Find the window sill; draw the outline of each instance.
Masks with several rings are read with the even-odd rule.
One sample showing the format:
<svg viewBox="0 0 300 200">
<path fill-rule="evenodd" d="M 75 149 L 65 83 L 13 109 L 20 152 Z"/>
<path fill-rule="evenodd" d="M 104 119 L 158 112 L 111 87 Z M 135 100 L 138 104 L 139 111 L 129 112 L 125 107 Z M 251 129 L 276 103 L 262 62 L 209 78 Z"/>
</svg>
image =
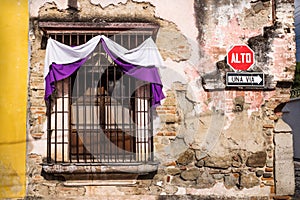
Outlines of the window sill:
<svg viewBox="0 0 300 200">
<path fill-rule="evenodd" d="M 154 162 L 150 162 L 152 163 L 132 163 L 106 164 L 101 163 L 101 164 L 78 163 L 49 164 L 47 163 L 42 164 L 43 171 L 48 174 L 66 175 L 69 174 L 105 174 L 109 173 L 124 174 L 131 174 L 142 175 L 152 173 L 158 170 L 158 163 Z"/>
</svg>

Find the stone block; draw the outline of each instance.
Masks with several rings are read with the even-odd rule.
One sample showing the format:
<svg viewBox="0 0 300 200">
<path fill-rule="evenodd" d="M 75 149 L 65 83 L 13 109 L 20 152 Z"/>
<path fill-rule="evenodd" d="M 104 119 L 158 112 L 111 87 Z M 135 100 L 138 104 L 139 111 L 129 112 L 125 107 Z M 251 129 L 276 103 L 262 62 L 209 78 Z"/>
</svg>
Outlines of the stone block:
<svg viewBox="0 0 300 200">
<path fill-rule="evenodd" d="M 292 195 L 294 194 L 295 186 L 294 171 L 293 154 L 293 141 L 292 134 L 280 133 L 278 133 L 274 135 L 275 147 L 275 178 L 276 176 L 275 185 L 276 195 Z"/>
<path fill-rule="evenodd" d="M 171 167 L 167 167 L 165 170 L 166 173 L 173 176 L 177 175 L 181 173 L 181 170 L 179 168 Z"/>
<path fill-rule="evenodd" d="M 195 154 L 193 150 L 189 149 L 187 150 L 181 154 L 180 155 L 178 159 L 177 158 L 177 163 L 181 165 L 186 165 L 190 163 L 194 160 Z"/>
<path fill-rule="evenodd" d="M 166 193 L 169 194 L 174 195 L 177 191 L 178 193 L 178 188 L 174 186 L 170 185 L 166 185 L 165 188 L 164 187 Z"/>
<path fill-rule="evenodd" d="M 248 173 L 250 174 L 243 173 L 242 175 L 241 173 L 240 182 L 240 187 L 245 188 L 251 188 L 260 184 L 260 182 L 258 178 L 255 173 Z"/>
<path fill-rule="evenodd" d="M 200 170 L 197 168 L 193 168 L 182 172 L 181 174 L 181 178 L 188 181 L 193 181 L 197 179 L 201 174 Z"/>
<path fill-rule="evenodd" d="M 171 181 L 171 184 L 176 186 L 180 186 L 185 188 L 189 187 L 189 186 L 194 184 L 195 181 L 188 181 L 184 180 L 179 176 L 174 176 Z"/>
<path fill-rule="evenodd" d="M 228 189 L 232 188 L 238 185 L 239 183 L 239 175 L 238 173 L 234 173 L 234 174 L 225 175 L 224 178 L 224 186 Z"/>
<path fill-rule="evenodd" d="M 224 157 L 208 157 L 204 159 L 205 161 L 205 162 L 204 166 L 209 167 L 215 168 L 226 169 L 230 167 L 232 162 L 232 157 L 230 156 L 226 156 Z"/>
<path fill-rule="evenodd" d="M 224 178 L 224 174 L 216 173 L 218 174 L 212 174 L 213 178 L 216 180 L 220 180 Z"/>
<path fill-rule="evenodd" d="M 256 170 L 256 175 L 257 177 L 261 177 L 264 173 L 264 171 L 262 170 L 258 170 L 257 172 Z"/>
<path fill-rule="evenodd" d="M 249 156 L 247 160 L 246 165 L 250 167 L 264 167 L 266 163 L 267 153 L 264 151 L 259 151 L 261 152 L 257 152 Z"/>
<path fill-rule="evenodd" d="M 203 167 L 205 163 L 204 160 L 200 160 L 194 164 L 198 167 Z"/>
<path fill-rule="evenodd" d="M 290 126 L 281 119 L 279 119 L 275 125 L 274 130 L 275 133 L 285 132 L 289 133 L 293 131 L 292 130 Z"/>
<path fill-rule="evenodd" d="M 265 178 L 270 178 L 274 175 L 271 173 L 264 173 L 263 176 Z"/>
<path fill-rule="evenodd" d="M 196 184 L 197 182 L 197 187 L 202 188 L 208 188 L 213 187 L 216 182 L 212 175 L 210 174 L 208 173 L 210 172 L 204 171 L 197 179 Z"/>
</svg>

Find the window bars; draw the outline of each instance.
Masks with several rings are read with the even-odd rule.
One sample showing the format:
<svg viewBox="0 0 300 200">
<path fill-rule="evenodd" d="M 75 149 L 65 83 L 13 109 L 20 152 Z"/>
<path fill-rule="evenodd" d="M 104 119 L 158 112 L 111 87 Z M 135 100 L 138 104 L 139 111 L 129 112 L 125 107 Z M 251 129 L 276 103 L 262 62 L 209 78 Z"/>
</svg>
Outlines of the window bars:
<svg viewBox="0 0 300 200">
<path fill-rule="evenodd" d="M 83 66 L 69 78 L 56 82 L 56 90 L 52 95 L 47 107 L 47 163 L 142 163 L 153 161 L 153 141 L 152 139 L 153 127 L 151 108 L 152 97 L 150 84 L 125 75 L 115 63 L 110 58 L 105 52 L 100 43 Z M 135 48 L 151 35 L 142 32 L 136 33 L 127 33 L 108 35 L 106 36 L 128 49 Z M 73 46 L 82 44 L 98 34 L 52 32 L 49 36 L 56 40 L 68 45 Z"/>
</svg>

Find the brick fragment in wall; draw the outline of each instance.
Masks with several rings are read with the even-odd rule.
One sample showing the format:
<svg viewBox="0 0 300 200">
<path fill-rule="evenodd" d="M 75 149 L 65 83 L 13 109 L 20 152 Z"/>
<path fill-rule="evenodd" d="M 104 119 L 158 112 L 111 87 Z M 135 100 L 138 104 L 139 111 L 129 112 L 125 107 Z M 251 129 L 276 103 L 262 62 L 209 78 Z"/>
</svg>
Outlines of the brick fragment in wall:
<svg viewBox="0 0 300 200">
<path fill-rule="evenodd" d="M 37 97 L 33 98 L 30 98 L 30 100 L 31 106 L 36 107 L 41 107 L 41 108 L 45 107 L 44 104 L 45 106 L 45 102 L 44 97 Z"/>
<path fill-rule="evenodd" d="M 31 90 L 32 97 L 37 98 L 43 98 L 44 96 L 44 90 L 42 89 L 37 90 L 35 89 L 36 90 Z"/>
<path fill-rule="evenodd" d="M 274 180 L 274 178 L 272 177 L 270 178 L 266 178 L 262 177 L 261 180 L 264 185 L 269 186 L 274 186 L 275 185 Z"/>
<path fill-rule="evenodd" d="M 35 106 L 31 106 L 30 109 L 31 113 L 35 114 L 39 114 L 44 115 L 46 114 L 46 106 L 37 106 L 39 107 Z"/>
<path fill-rule="evenodd" d="M 166 123 L 173 123 L 178 122 L 178 117 L 176 115 L 172 114 L 162 114 L 164 115 L 160 115 L 160 118 L 161 122 Z"/>
<path fill-rule="evenodd" d="M 157 132 L 155 135 L 158 136 L 164 136 L 173 137 L 177 135 L 177 133 L 175 132 L 171 132 L 162 130 L 162 131 Z"/>
<path fill-rule="evenodd" d="M 32 77 L 36 77 L 43 78 L 43 72 L 44 74 L 43 68 L 44 70 L 44 64 L 41 58 L 40 57 L 41 61 L 40 62 L 36 61 L 38 62 L 34 62 L 35 60 L 34 58 L 32 61 L 33 64 L 30 67 L 30 73 L 31 71 L 30 76 Z M 44 55 L 43 53 L 42 55 Z"/>
<path fill-rule="evenodd" d="M 176 106 L 177 102 L 176 101 L 176 96 L 174 92 L 172 91 L 167 91 L 166 93 L 166 97 L 163 103 L 163 106 Z"/>
<path fill-rule="evenodd" d="M 39 90 L 44 90 L 44 79 L 41 77 L 31 76 L 30 79 L 30 89 Z"/>
</svg>

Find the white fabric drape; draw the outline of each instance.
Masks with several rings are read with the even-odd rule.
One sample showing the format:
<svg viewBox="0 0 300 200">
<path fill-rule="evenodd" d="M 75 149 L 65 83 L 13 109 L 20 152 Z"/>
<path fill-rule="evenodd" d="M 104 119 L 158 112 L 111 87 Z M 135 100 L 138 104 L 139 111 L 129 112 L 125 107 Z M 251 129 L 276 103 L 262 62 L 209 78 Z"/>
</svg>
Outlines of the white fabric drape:
<svg viewBox="0 0 300 200">
<path fill-rule="evenodd" d="M 163 67 L 163 61 L 161 56 L 156 45 L 151 37 L 147 39 L 140 45 L 134 49 L 128 50 L 105 36 L 99 35 L 94 37 L 84 44 L 79 46 L 71 47 L 49 38 L 46 50 L 44 72 L 44 77 L 46 77 L 49 72 L 49 67 L 52 63 L 61 64 L 67 64 L 75 62 L 86 57 L 92 53 L 100 41 L 101 37 L 103 39 L 111 53 L 115 55 L 115 57 L 120 58 L 124 61 L 131 64 L 139 66 L 148 67 L 152 66 L 159 67 Z"/>
</svg>

